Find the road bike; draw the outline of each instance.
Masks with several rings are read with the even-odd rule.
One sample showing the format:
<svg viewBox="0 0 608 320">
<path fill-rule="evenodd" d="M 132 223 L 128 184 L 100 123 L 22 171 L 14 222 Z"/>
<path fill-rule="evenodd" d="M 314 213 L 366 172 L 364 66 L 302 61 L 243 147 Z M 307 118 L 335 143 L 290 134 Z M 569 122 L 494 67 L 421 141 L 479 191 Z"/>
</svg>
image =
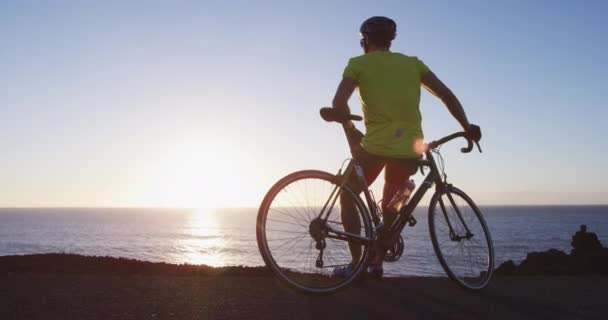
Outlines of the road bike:
<svg viewBox="0 0 608 320">
<path fill-rule="evenodd" d="M 425 167 L 429 170 L 423 182 L 409 200 L 399 211 L 397 217 L 390 226 L 383 225 L 381 207 L 376 202 L 365 178 L 361 165 L 354 156 L 353 142 L 344 125 L 347 121 L 363 120 L 360 116 L 352 115 L 337 116 L 328 108 L 323 108 L 320 113 L 325 120 L 342 123 L 353 157 L 336 174 L 315 170 L 298 171 L 288 175 L 276 182 L 265 196 L 259 208 L 256 229 L 258 246 L 265 263 L 281 281 L 296 290 L 309 293 L 332 293 L 348 286 L 365 273 L 375 241 L 382 241 L 389 249 L 384 257 L 385 261 L 392 262 L 397 260 L 403 255 L 404 243 L 401 234 L 405 226 L 414 226 L 417 222 L 412 213 L 428 190 L 434 185 L 435 191 L 430 201 L 428 213 L 428 223 L 432 244 L 437 257 L 447 276 L 466 290 L 480 290 L 487 286 L 492 276 L 494 267 L 494 250 L 489 230 L 480 210 L 470 197 L 447 181 L 443 168 L 443 159 L 439 151 L 440 146 L 454 139 L 466 136 L 464 132 L 458 132 L 429 143 L 423 156 L 416 161 L 424 176 Z M 343 227 L 339 196 L 352 198 L 357 212 L 350 212 L 350 219 L 357 219 L 361 230 L 348 232 Z M 361 187 L 365 202 L 348 186 L 349 177 L 355 174 Z M 334 276 L 334 269 L 350 265 L 351 271 L 347 276 Z M 354 247 L 360 248 L 360 258 L 354 261 L 350 250 Z M 467 138 L 468 146 L 460 150 L 468 154 L 473 148 L 473 141 Z"/>
</svg>

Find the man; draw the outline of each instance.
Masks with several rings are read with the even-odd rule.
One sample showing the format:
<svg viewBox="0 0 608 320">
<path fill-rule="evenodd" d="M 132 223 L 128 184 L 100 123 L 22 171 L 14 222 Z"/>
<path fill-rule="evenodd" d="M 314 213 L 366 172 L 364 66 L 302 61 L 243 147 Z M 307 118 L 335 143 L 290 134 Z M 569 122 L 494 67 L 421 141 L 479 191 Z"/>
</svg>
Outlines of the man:
<svg viewBox="0 0 608 320">
<path fill-rule="evenodd" d="M 333 108 L 339 113 L 351 113 L 347 103 L 354 90 L 358 88 L 365 121 L 366 132 L 359 145 L 355 147 L 355 157 L 361 162 L 367 182 L 371 185 L 384 167 L 385 179 L 382 202 L 384 224 L 389 227 L 396 218 L 396 211 L 389 208 L 388 204 L 398 192 L 402 192 L 410 176 L 417 172 L 416 160 L 423 152 L 421 117 L 419 106 L 421 86 L 442 100 L 454 117 L 467 133 L 468 137 L 477 141 L 482 137 L 479 127 L 470 124 L 460 103 L 456 97 L 420 59 L 389 51 L 392 41 L 396 35 L 396 23 L 387 17 L 374 16 L 364 21 L 360 28 L 361 38 L 360 43 L 364 51 L 363 55 L 351 58 L 345 69 L 333 101 Z M 341 201 L 342 210 L 341 216 L 346 232 L 359 232 L 360 224 L 354 203 L 348 196 L 342 196 Z M 381 279 L 383 273 L 382 262 L 387 249 L 376 245 L 370 263 L 370 274 Z M 350 249 L 353 261 L 359 261 L 361 254 L 361 246 L 351 244 Z M 351 121 L 344 125 L 352 136 L 362 135 L 355 127 Z M 335 275 L 347 275 L 352 270 L 352 265 L 334 270 Z M 361 187 L 356 180 L 348 183 L 357 192 L 362 192 Z"/>
</svg>

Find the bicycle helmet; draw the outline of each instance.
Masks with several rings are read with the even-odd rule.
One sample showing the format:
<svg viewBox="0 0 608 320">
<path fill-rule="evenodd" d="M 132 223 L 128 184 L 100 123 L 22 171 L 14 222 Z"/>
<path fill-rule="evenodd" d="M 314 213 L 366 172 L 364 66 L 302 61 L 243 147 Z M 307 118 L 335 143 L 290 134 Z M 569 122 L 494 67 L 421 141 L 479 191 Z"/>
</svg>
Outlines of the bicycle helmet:
<svg viewBox="0 0 608 320">
<path fill-rule="evenodd" d="M 369 18 L 363 22 L 360 28 L 360 32 L 362 36 L 366 41 L 374 43 L 383 43 L 389 42 L 396 37 L 396 23 L 392 19 L 382 16 L 376 16 Z"/>
</svg>

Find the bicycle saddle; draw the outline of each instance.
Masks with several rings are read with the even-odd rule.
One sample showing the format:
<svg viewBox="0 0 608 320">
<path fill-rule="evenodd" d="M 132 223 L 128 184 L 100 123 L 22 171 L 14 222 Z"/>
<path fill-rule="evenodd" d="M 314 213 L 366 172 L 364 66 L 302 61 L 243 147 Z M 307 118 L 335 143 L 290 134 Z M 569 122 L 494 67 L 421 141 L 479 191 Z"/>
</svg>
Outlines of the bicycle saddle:
<svg viewBox="0 0 608 320">
<path fill-rule="evenodd" d="M 351 120 L 355 121 L 359 121 L 363 119 L 361 116 L 350 114 L 337 112 L 335 109 L 329 107 L 325 107 L 320 109 L 320 114 L 323 119 L 328 122 L 337 122 L 342 123 Z"/>
</svg>

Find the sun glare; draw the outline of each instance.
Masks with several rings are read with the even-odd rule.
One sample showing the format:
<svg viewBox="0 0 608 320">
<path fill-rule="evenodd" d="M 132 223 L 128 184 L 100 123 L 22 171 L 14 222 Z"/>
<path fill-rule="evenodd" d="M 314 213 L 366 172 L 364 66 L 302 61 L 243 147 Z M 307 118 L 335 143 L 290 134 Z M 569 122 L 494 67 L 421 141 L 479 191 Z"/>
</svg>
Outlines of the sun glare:
<svg viewBox="0 0 608 320">
<path fill-rule="evenodd" d="M 212 143 L 183 143 L 176 146 L 159 159 L 155 177 L 151 178 L 149 185 L 150 189 L 146 197 L 147 203 L 157 204 L 162 206 L 200 208 L 210 208 L 227 207 L 239 205 L 241 200 L 240 195 L 253 178 L 246 168 L 247 156 L 238 150 L 238 146 L 226 144 Z"/>
<path fill-rule="evenodd" d="M 177 257 L 178 261 L 193 264 L 204 264 L 215 267 L 223 265 L 225 263 L 223 250 L 226 245 L 218 227 L 218 222 L 216 219 L 216 212 L 211 209 L 200 209 L 192 212 L 191 219 L 186 230 L 188 237 L 181 239 L 178 244 L 182 251 L 179 257 Z"/>
</svg>

